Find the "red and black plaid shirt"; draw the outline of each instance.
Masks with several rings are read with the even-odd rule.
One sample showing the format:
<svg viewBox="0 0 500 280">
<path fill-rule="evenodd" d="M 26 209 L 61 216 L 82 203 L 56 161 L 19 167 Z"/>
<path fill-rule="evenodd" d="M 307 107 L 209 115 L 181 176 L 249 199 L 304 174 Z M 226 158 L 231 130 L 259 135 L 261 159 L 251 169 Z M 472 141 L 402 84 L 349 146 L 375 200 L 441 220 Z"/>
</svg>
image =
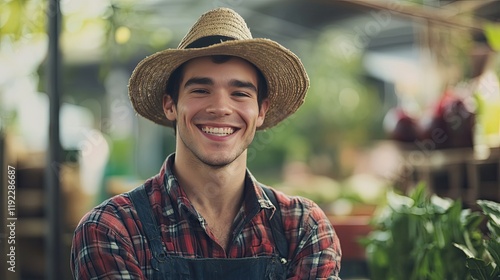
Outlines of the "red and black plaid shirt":
<svg viewBox="0 0 500 280">
<path fill-rule="evenodd" d="M 236 258 L 272 255 L 275 247 L 272 243 L 272 233 L 269 218 L 276 208 L 272 204 L 263 194 L 261 188 L 248 171 L 244 203 L 234 222 L 234 239 L 227 252 L 213 239 L 205 221 L 192 205 L 172 173 L 174 155 L 170 155 L 158 174 L 145 182 L 145 186 L 158 223 L 161 227 L 163 243 L 170 254 L 191 258 Z M 93 209 L 83 217 L 74 234 L 71 255 L 71 266 L 75 279 L 146 279 L 151 277 L 152 269 L 150 264 L 151 252 L 137 215 L 128 196 L 122 194 L 111 198 Z M 339 241 L 330 222 L 321 209 L 313 202 L 304 198 L 288 196 L 281 192 L 276 192 L 276 198 L 281 208 L 285 233 L 289 246 L 290 269 L 287 278 L 292 279 L 338 279 L 341 255 Z M 250 212 L 258 214 L 248 218 Z"/>
</svg>

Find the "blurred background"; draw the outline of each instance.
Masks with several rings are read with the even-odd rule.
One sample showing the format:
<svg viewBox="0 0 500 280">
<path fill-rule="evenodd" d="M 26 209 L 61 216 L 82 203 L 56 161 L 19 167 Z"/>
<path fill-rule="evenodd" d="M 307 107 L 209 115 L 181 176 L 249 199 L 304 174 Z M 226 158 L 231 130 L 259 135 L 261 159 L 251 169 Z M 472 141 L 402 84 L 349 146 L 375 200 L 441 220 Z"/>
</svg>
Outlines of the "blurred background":
<svg viewBox="0 0 500 280">
<path fill-rule="evenodd" d="M 310 76 L 311 86 L 305 103 L 297 113 L 275 128 L 258 133 L 248 151 L 248 167 L 260 181 L 289 193 L 309 197 L 318 203 L 331 218 L 341 239 L 344 256 L 343 278 L 348 279 L 368 277 L 365 252 L 355 239 L 371 231 L 369 221 L 380 206 L 385 204 L 387 191 L 409 192 L 418 182 L 424 182 L 431 193 L 463 202 L 464 207 L 474 207 L 476 199 L 500 200 L 500 60 L 500 1 L 408 0 L 259 0 L 255 1 L 231 0 L 90 0 L 86 1 L 0 0 L 0 90 L 1 220 L 7 224 L 7 205 L 8 165 L 16 168 L 16 273 L 7 272 L 8 262 L 0 262 L 0 279 L 69 279 L 69 252 L 73 230 L 85 212 L 110 196 L 132 189 L 157 173 L 166 156 L 175 149 L 174 132 L 135 115 L 127 96 L 128 80 L 134 67 L 146 56 L 166 48 L 175 48 L 189 28 L 204 11 L 220 6 L 232 8 L 244 17 L 254 36 L 273 39 L 295 52 L 302 60 Z M 2 226 L 0 244 L 2 260 L 8 252 L 6 227 Z M 59 3 L 60 15 L 54 3 Z"/>
</svg>

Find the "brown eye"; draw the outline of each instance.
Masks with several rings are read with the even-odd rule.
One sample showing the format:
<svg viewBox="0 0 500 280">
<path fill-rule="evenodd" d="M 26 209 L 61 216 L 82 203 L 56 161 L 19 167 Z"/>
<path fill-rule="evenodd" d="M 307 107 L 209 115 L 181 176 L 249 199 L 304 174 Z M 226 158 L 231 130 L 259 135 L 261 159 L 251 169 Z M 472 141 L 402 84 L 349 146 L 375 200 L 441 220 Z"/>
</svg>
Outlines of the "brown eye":
<svg viewBox="0 0 500 280">
<path fill-rule="evenodd" d="M 234 91 L 233 96 L 242 97 L 250 97 L 251 95 L 245 92 L 235 92 Z"/>
<path fill-rule="evenodd" d="M 192 90 L 192 93 L 202 94 L 206 94 L 209 93 L 208 90 L 202 89 L 194 89 L 196 90 Z"/>
</svg>

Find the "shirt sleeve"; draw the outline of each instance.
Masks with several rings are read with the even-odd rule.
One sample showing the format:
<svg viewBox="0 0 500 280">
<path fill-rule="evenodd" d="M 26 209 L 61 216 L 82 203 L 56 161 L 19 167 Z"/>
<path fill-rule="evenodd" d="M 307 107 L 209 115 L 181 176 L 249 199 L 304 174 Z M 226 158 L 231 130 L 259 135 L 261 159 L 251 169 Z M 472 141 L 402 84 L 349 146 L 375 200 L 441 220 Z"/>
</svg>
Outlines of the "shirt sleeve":
<svg viewBox="0 0 500 280">
<path fill-rule="evenodd" d="M 113 224 L 119 227 L 122 223 L 116 217 L 114 223 L 112 215 L 107 215 L 106 222 L 86 221 L 82 221 L 75 231 L 71 252 L 71 267 L 74 279 L 144 279 L 144 276 L 136 259 L 130 239 L 117 233 L 120 229 L 115 229 L 108 225 Z"/>
<path fill-rule="evenodd" d="M 305 213 L 301 228 L 301 232 L 298 236 L 298 244 L 292 261 L 287 279 L 328 279 L 335 280 L 339 279 L 341 252 L 340 243 L 338 238 L 331 223 L 319 206 L 314 203 L 308 215 Z"/>
</svg>

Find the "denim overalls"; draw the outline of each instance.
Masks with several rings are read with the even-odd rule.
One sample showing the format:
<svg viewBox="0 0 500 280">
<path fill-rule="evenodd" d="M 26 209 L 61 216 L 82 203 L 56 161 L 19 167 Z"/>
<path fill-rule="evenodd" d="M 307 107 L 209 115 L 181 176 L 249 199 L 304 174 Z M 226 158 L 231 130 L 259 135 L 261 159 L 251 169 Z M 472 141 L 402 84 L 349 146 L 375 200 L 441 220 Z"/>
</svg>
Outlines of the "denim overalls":
<svg viewBox="0 0 500 280">
<path fill-rule="evenodd" d="M 273 203 L 277 208 L 275 214 L 271 220 L 272 233 L 276 244 L 277 251 L 280 255 L 258 257 L 238 258 L 187 258 L 171 255 L 163 248 L 159 227 L 156 222 L 143 184 L 142 186 L 129 192 L 129 196 L 133 203 L 143 227 L 144 233 L 149 243 L 153 256 L 151 260 L 151 264 L 154 270 L 154 275 L 153 279 L 222 279 L 286 279 L 288 247 L 283 228 L 280 209 L 273 192 L 265 186 L 261 186 Z"/>
</svg>

